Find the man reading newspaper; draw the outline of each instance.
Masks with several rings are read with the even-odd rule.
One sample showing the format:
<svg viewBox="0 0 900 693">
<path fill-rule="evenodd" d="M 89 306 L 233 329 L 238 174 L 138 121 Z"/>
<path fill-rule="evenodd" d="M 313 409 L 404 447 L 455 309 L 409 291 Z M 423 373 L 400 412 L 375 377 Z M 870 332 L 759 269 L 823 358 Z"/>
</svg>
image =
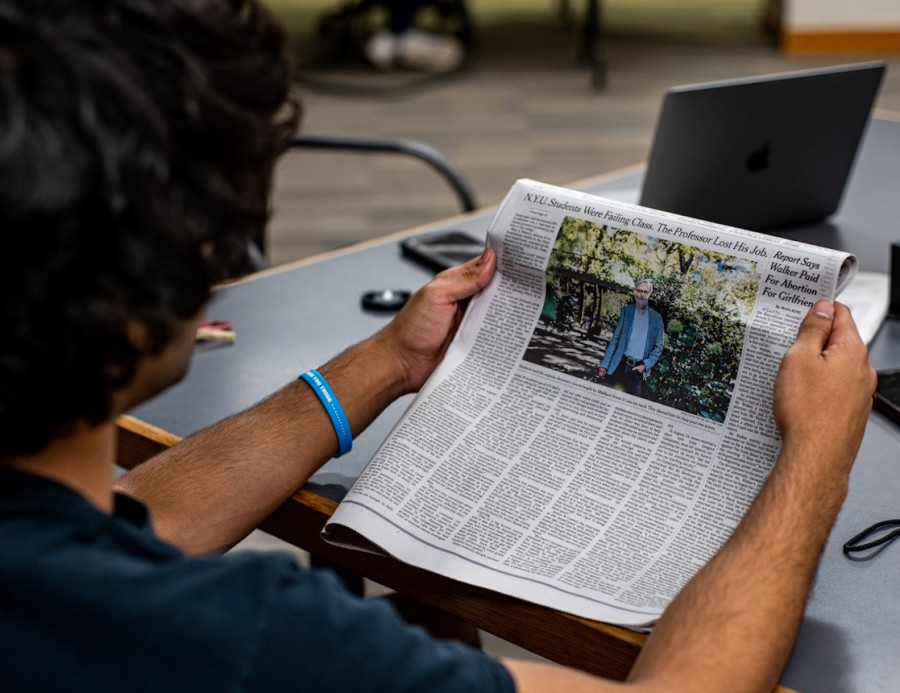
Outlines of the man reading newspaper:
<svg viewBox="0 0 900 693">
<path fill-rule="evenodd" d="M 468 299 L 490 281 L 497 261 L 494 252 L 444 273 L 418 292 L 390 326 L 321 367 L 311 382 L 294 380 L 266 401 L 182 442 L 113 484 L 117 416 L 179 380 L 188 366 L 212 282 L 265 220 L 272 167 L 293 129 L 286 41 L 265 11 L 252 0 L 109 0 L 105 2 L 0 0 L 0 172 L 0 224 L 7 261 L 0 276 L 0 595 L 0 680 L 8 691 L 476 691 L 764 691 L 774 687 L 791 646 L 820 550 L 843 499 L 868 412 L 875 379 L 847 309 L 818 301 L 803 323 L 778 377 L 775 408 L 785 444 L 770 478 L 733 537 L 675 600 L 648 641 L 626 684 L 543 663 L 495 659 L 405 625 L 387 604 L 350 595 L 328 574 L 302 570 L 289 557 L 217 554 L 241 539 L 396 398 L 419 388 L 440 361 Z M 330 382 L 330 416 L 313 389 Z"/>
</svg>

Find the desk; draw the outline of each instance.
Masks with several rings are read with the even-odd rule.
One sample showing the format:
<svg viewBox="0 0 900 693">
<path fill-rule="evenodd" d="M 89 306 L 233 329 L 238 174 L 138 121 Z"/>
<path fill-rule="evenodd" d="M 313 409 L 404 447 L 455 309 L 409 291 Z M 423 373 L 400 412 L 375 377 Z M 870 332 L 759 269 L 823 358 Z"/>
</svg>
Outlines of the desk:
<svg viewBox="0 0 900 693">
<path fill-rule="evenodd" d="M 360 311 L 359 296 L 372 288 L 415 288 L 429 280 L 430 273 L 401 258 L 397 240 L 404 235 L 448 226 L 446 222 L 269 271 L 218 291 L 208 316 L 231 320 L 239 336 L 235 346 L 198 353 L 187 379 L 158 398 L 135 409 L 122 426 L 120 459 L 123 466 L 131 467 L 165 445 L 251 405 L 286 382 L 383 326 L 389 318 Z M 900 572 L 900 547 L 890 548 L 868 562 L 853 562 L 841 555 L 840 544 L 864 526 L 900 514 L 900 429 L 875 412 L 870 420 L 858 462 L 853 471 L 849 496 L 827 544 L 796 647 L 783 678 L 784 685 L 807 692 L 871 693 L 896 689 L 900 668 L 896 653 L 900 637 L 900 598 L 893 597 Z M 555 661 L 607 676 L 625 676 L 643 637 L 623 629 L 588 621 L 451 581 L 385 558 L 365 556 L 328 546 L 319 539 L 318 531 L 335 506 L 335 501 L 356 477 L 407 403 L 406 399 L 394 404 L 358 439 L 351 454 L 328 463 L 309 484 L 268 519 L 262 528 L 292 543 L 421 600 L 457 613 L 473 624 Z M 791 230 L 784 235 L 857 252 L 864 270 L 887 271 L 889 241 L 900 240 L 895 215 L 900 217 L 900 197 L 896 188 L 900 173 L 900 122 L 876 120 L 870 124 L 840 212 L 826 223 Z M 900 367 L 900 323 L 888 321 L 871 348 L 871 360 L 877 368 Z M 574 185 L 610 197 L 632 195 L 640 181 L 639 168 Z M 489 210 L 452 219 L 451 226 L 483 234 L 493 213 Z"/>
</svg>

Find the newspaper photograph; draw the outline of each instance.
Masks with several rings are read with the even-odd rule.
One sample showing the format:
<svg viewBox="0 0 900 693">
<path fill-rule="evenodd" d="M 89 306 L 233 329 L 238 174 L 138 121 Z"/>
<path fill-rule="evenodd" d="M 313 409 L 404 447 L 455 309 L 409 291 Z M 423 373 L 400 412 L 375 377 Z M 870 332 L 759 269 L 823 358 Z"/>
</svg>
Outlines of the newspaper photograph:
<svg viewBox="0 0 900 693">
<path fill-rule="evenodd" d="M 810 307 L 819 299 L 833 299 L 857 272 L 855 258 L 844 253 L 656 211 L 524 179 L 515 184 L 493 218 L 486 241 L 499 258 L 492 282 L 472 300 L 447 356 L 406 411 L 323 530 L 323 538 L 336 544 L 391 554 L 401 561 L 469 583 L 582 617 L 637 628 L 650 627 L 681 588 L 727 539 L 760 489 L 781 445 L 772 413 L 772 389 L 779 363 Z"/>
</svg>

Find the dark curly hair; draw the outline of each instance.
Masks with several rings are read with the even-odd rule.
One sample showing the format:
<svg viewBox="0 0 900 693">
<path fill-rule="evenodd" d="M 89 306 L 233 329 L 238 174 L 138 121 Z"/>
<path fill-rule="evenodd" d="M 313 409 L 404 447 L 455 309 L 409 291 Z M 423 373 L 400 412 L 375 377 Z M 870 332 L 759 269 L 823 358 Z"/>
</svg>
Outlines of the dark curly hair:
<svg viewBox="0 0 900 693">
<path fill-rule="evenodd" d="M 209 298 L 212 284 L 235 273 L 251 238 L 258 237 L 267 220 L 273 166 L 296 127 L 299 109 L 289 95 L 291 69 L 284 35 L 267 12 L 251 0 L 0 0 L 0 375 L 0 447 L 7 454 L 37 452 L 77 420 L 96 424 L 110 417 L 112 393 L 130 382 L 143 355 L 161 352 L 181 321 L 197 314 Z M 149 339 L 138 347 L 127 336 L 134 321 L 144 326 Z"/>
</svg>

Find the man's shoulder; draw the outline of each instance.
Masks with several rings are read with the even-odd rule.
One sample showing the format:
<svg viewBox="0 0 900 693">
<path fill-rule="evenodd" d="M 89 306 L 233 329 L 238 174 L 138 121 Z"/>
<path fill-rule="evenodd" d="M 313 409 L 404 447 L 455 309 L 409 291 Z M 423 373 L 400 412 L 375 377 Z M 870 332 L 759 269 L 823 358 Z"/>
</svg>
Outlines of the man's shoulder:
<svg viewBox="0 0 900 693">
<path fill-rule="evenodd" d="M 26 654 L 4 673 L 12 682 L 11 689 L 21 687 L 36 690 L 113 690 L 138 676 L 146 689 L 167 690 L 225 689 L 242 678 L 253 659 L 257 633 L 278 607 L 279 588 L 291 570 L 287 559 L 230 556 L 191 558 L 133 528 L 120 526 L 114 518 L 83 518 L 35 514 L 20 521 L 0 521 L 0 536 L 9 539 L 9 531 L 25 526 L 29 531 L 0 547 L 0 589 L 10 598 L 0 605 L 0 641 L 17 639 Z M 72 672 L 63 687 L 58 671 Z M 82 637 L 85 625 L 89 624 L 91 638 Z M 309 594 L 310 604 L 318 598 L 314 591 Z M 125 651 L 119 646 L 124 642 L 131 644 Z M 96 682 L 107 681 L 106 689 Z"/>
<path fill-rule="evenodd" d="M 66 691 L 122 690 L 137 677 L 147 690 L 226 690 L 249 677 L 259 689 L 276 690 L 303 679 L 311 690 L 352 689 L 367 680 L 375 690 L 390 690 L 394 684 L 407 690 L 424 681 L 430 691 L 470 690 L 492 680 L 496 690 L 512 691 L 512 682 L 500 664 L 479 653 L 430 639 L 419 630 L 405 626 L 384 600 L 362 600 L 348 593 L 332 573 L 302 569 L 290 557 L 245 553 L 203 557 L 150 555 L 145 562 L 137 556 L 86 556 L 81 548 L 78 562 L 57 554 L 48 566 L 47 554 L 29 566 L 27 582 L 20 579 L 24 569 L 0 565 L 0 587 L 15 584 L 14 598 L 0 605 L 0 640 L 19 641 L 25 653 L 5 675 L 13 684 L 10 689 L 60 690 L 59 671 L 67 671 Z M 359 667 L 346 667 L 346 662 L 361 651 L 378 653 Z M 85 643 L 75 623 L 89 623 L 93 636 Z M 398 671 L 395 661 L 410 663 Z"/>
</svg>

